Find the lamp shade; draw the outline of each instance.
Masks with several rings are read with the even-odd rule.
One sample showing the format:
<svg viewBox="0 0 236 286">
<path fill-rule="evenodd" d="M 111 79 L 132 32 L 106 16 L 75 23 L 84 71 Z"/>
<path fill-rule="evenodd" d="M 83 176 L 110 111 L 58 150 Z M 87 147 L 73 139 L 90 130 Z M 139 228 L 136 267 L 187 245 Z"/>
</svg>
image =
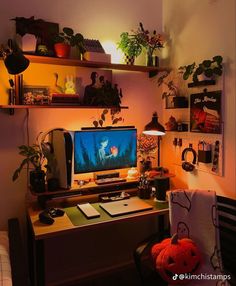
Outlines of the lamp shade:
<svg viewBox="0 0 236 286">
<path fill-rule="evenodd" d="M 15 52 L 13 52 L 9 54 L 4 57 L 4 63 L 7 69 L 9 74 L 15 75 L 20 73 L 27 69 L 27 68 L 29 65 L 29 60 L 19 51 Z"/>
<path fill-rule="evenodd" d="M 158 119 L 157 112 L 154 112 L 153 115 L 151 122 L 150 122 L 146 125 L 144 130 L 143 133 L 149 135 L 161 136 L 165 135 L 165 129 L 158 121 Z"/>
</svg>

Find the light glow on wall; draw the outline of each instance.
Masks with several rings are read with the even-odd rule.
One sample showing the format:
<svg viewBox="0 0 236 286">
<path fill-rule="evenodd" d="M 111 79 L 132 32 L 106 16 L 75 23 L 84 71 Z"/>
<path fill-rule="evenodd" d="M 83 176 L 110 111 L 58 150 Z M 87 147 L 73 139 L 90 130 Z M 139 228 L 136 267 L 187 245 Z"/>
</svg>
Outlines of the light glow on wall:
<svg viewBox="0 0 236 286">
<path fill-rule="evenodd" d="M 108 40 L 109 41 L 105 41 L 101 43 L 104 49 L 107 54 L 111 54 L 111 62 L 114 63 L 122 63 L 123 61 L 123 53 L 119 50 L 117 48 L 117 44 L 112 41 Z"/>
</svg>

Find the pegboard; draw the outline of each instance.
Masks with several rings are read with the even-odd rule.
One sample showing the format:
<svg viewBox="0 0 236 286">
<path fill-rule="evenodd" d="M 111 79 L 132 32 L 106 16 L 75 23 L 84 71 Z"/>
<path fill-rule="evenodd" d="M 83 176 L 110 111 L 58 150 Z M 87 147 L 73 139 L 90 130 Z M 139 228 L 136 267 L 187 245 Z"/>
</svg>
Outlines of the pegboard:
<svg viewBox="0 0 236 286">
<path fill-rule="evenodd" d="M 191 145 L 194 150 L 196 151 L 197 155 L 197 161 L 195 167 L 196 171 L 206 172 L 215 175 L 219 176 L 223 176 L 223 134 L 207 134 L 201 133 L 179 132 L 172 132 L 168 133 L 173 143 L 176 137 L 178 144 L 182 139 L 182 146 L 176 146 L 172 145 L 172 155 L 173 153 L 172 163 L 181 167 L 183 162 L 182 159 L 182 154 L 183 150 Z M 199 141 L 203 141 L 207 144 L 210 144 L 211 148 L 210 152 L 206 152 L 211 155 L 211 159 L 209 163 L 204 163 L 199 161 L 199 147 L 200 149 Z M 216 153 L 215 149 L 217 140 L 219 143 L 218 160 L 217 169 L 213 170 L 214 163 L 213 163 Z M 186 161 L 191 162 L 193 161 L 193 154 L 190 152 L 188 152 L 185 157 Z M 207 153 L 201 152 L 205 154 Z"/>
<path fill-rule="evenodd" d="M 217 79 L 214 85 L 203 85 L 188 87 L 186 91 L 186 96 L 189 100 L 189 108 L 181 109 L 165 109 L 163 116 L 164 123 L 168 122 L 170 116 L 174 116 L 177 121 L 188 124 L 188 132 L 167 132 L 168 142 L 172 147 L 171 153 L 167 155 L 171 157 L 171 163 L 175 165 L 182 166 L 182 153 L 185 148 L 189 147 L 189 144 L 192 144 L 192 148 L 196 151 L 197 155 L 197 161 L 193 172 L 206 172 L 215 175 L 220 176 L 224 176 L 224 164 L 223 160 L 224 156 L 224 129 L 223 131 L 224 123 L 224 88 L 225 75 L 223 71 L 222 76 Z M 196 94 L 204 92 L 215 92 L 220 90 L 221 94 L 220 111 L 221 115 L 220 122 L 220 134 L 216 133 L 210 133 L 190 132 L 190 102 L 191 94 Z M 204 163 L 199 161 L 198 150 L 199 141 L 203 141 L 206 143 L 211 145 L 211 152 L 207 152 L 211 155 L 211 163 Z M 216 153 L 215 150 L 217 141 L 219 142 L 218 159 L 217 169 L 214 171 L 213 166 L 214 157 Z M 185 159 L 191 163 L 193 159 L 193 155 L 190 151 L 186 155 Z M 182 139 L 182 146 L 174 146 L 173 143 L 176 138 L 178 144 Z M 204 153 L 202 151 L 201 155 Z M 201 160 L 203 158 L 200 156 Z"/>
</svg>

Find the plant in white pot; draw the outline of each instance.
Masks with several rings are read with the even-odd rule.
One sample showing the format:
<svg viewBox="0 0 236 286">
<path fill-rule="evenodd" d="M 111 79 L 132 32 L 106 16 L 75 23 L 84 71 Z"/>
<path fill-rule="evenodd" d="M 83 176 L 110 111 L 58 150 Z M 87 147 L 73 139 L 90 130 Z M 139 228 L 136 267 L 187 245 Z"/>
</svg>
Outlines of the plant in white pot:
<svg viewBox="0 0 236 286">
<path fill-rule="evenodd" d="M 81 55 L 85 52 L 84 43 L 84 38 L 82 34 L 78 33 L 74 34 L 74 30 L 68 27 L 64 27 L 63 30 L 59 34 L 55 36 L 54 41 L 55 42 L 54 47 L 57 57 L 65 58 L 69 58 L 71 50 L 71 47 L 75 47 L 77 48 L 80 55 Z"/>
</svg>

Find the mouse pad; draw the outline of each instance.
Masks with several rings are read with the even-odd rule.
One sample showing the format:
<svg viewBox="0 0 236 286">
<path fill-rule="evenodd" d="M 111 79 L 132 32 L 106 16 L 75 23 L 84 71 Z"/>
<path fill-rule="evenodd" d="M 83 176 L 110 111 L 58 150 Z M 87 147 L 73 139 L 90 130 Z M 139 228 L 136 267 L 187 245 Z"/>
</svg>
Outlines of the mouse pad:
<svg viewBox="0 0 236 286">
<path fill-rule="evenodd" d="M 106 212 L 100 205 L 102 205 L 102 203 L 96 203 L 92 204 L 96 210 L 100 213 L 100 217 L 88 219 L 76 206 L 64 208 L 64 210 L 74 226 L 85 226 L 91 224 L 101 223 L 111 221 L 115 219 L 119 219 L 120 218 L 129 216 L 131 214 L 121 214 L 118 216 L 113 217 Z M 155 209 L 158 205 L 158 209 L 166 209 L 168 205 L 166 204 L 160 204 L 152 200 L 152 202 L 148 200 L 148 208 L 149 210 L 154 208 Z M 119 201 L 123 203 L 128 202 L 132 199 L 128 199 L 126 200 Z M 140 212 L 140 210 L 136 210 L 135 212 Z M 106 203 L 104 204 L 108 204 L 110 203 Z M 141 210 L 144 211 L 144 209 Z"/>
</svg>

